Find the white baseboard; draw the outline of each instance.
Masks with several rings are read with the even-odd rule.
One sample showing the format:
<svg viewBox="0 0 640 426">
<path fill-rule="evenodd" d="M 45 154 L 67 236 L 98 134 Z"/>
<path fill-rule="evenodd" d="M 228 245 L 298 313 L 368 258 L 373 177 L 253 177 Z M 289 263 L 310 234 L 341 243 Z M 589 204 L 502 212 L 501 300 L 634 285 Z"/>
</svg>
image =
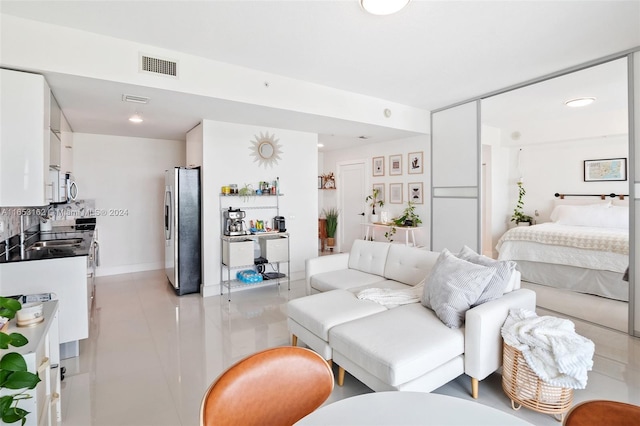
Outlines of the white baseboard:
<svg viewBox="0 0 640 426">
<path fill-rule="evenodd" d="M 108 266 L 101 266 L 96 269 L 96 277 L 115 275 L 130 273 L 147 271 L 154 270 L 164 270 L 164 262 L 152 262 L 154 263 L 134 264 L 130 265 Z"/>
</svg>

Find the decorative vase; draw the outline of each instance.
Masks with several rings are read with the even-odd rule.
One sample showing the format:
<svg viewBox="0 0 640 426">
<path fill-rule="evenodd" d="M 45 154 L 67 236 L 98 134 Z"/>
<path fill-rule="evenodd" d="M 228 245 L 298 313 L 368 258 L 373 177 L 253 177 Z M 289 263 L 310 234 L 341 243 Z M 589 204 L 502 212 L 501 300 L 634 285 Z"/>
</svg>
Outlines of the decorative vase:
<svg viewBox="0 0 640 426">
<path fill-rule="evenodd" d="M 327 237 L 327 241 L 326 242 L 327 246 L 331 247 L 335 246 L 335 238 L 331 237 Z"/>
</svg>

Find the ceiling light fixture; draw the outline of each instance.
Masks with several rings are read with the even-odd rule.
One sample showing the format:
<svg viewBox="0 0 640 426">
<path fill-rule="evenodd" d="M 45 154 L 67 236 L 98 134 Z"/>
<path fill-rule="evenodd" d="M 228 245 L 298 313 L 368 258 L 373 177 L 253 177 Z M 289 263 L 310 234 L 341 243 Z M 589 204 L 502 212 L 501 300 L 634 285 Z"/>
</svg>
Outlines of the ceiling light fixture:
<svg viewBox="0 0 640 426">
<path fill-rule="evenodd" d="M 360 3 L 363 9 L 369 13 L 376 15 L 389 15 L 397 12 L 404 8 L 408 4 L 410 0 L 360 0 Z"/>
<path fill-rule="evenodd" d="M 565 105 L 569 107 L 581 107 L 586 106 L 592 103 L 597 99 L 593 97 L 581 97 L 583 98 L 578 98 L 569 100 L 565 102 Z"/>
<path fill-rule="evenodd" d="M 324 147 L 324 144 L 320 143 L 319 144 L 318 142 L 317 147 L 320 148 Z"/>
<path fill-rule="evenodd" d="M 144 122 L 140 113 L 136 113 L 130 117 L 129 120 L 130 121 L 134 123 L 139 123 Z"/>
</svg>

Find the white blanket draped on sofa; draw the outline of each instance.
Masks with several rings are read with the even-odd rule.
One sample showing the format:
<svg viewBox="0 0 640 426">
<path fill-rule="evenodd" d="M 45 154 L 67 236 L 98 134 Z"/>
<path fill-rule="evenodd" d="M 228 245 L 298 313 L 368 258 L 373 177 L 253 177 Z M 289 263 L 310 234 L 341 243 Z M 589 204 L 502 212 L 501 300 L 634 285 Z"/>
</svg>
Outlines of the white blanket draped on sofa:
<svg viewBox="0 0 640 426">
<path fill-rule="evenodd" d="M 538 317 L 534 312 L 523 309 L 511 309 L 502 329 L 502 336 L 506 344 L 520 350 L 530 368 L 545 382 L 554 386 L 577 389 L 585 389 L 587 382 L 587 371 L 591 370 L 593 365 L 594 343 L 590 340 L 577 334 L 571 321 L 549 316 Z"/>
<path fill-rule="evenodd" d="M 424 290 L 424 281 L 410 288 L 409 289 L 370 288 L 363 290 L 357 293 L 357 298 L 363 300 L 369 300 L 385 306 L 395 306 L 420 302 L 422 294 Z"/>
</svg>

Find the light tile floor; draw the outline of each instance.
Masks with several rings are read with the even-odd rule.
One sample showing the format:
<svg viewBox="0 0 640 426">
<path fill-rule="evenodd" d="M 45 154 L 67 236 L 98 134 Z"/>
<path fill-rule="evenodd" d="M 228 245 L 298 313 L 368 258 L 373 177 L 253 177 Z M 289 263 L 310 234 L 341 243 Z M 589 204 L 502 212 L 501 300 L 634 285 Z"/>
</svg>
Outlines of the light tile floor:
<svg viewBox="0 0 640 426">
<path fill-rule="evenodd" d="M 201 399 L 209 384 L 225 369 L 245 356 L 265 348 L 289 344 L 290 338 L 286 323 L 286 301 L 304 295 L 304 281 L 293 281 L 290 293 L 285 287 L 264 287 L 233 293 L 231 304 L 223 297 L 202 298 L 198 295 L 175 296 L 162 271 L 146 272 L 98 278 L 89 339 L 82 341 L 80 357 L 62 361 L 68 372 L 62 386 L 63 426 L 116 425 L 154 426 L 165 425 L 197 425 Z M 576 321 L 577 331 L 596 342 L 596 354 L 587 389 L 575 391 L 575 402 L 596 398 L 611 399 L 640 404 L 640 340 L 612 330 Z M 551 416 L 527 410 L 513 411 L 501 388 L 501 376 L 495 373 L 480 383 L 480 398 L 476 401 L 510 413 L 537 425 L 560 425 Z M 347 374 L 344 387 L 336 387 L 327 403 L 372 391 Z M 471 400 L 469 377 L 462 376 L 434 392 Z"/>
</svg>

